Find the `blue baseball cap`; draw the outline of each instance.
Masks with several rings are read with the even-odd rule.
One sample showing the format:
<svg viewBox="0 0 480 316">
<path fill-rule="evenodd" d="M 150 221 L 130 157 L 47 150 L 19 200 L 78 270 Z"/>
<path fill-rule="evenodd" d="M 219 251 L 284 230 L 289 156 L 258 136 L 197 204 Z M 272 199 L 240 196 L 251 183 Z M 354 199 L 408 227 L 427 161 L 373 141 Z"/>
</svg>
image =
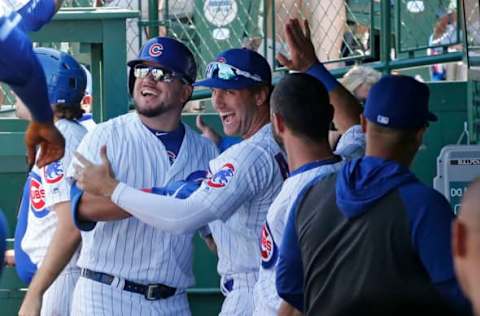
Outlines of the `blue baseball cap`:
<svg viewBox="0 0 480 316">
<path fill-rule="evenodd" d="M 147 41 L 142 48 L 137 59 L 133 59 L 127 63 L 131 67 L 129 77 L 129 87 L 130 93 L 132 93 L 135 80 L 132 69 L 135 65 L 146 62 L 153 62 L 165 69 L 182 75 L 189 83 L 193 83 L 195 81 L 197 73 L 197 66 L 192 52 L 182 43 L 175 39 L 167 37 L 156 37 Z"/>
<path fill-rule="evenodd" d="M 48 93 L 49 101 L 51 105 L 59 104 L 72 105 L 72 106 L 79 105 L 84 96 L 87 82 L 87 77 L 85 72 L 79 63 L 70 55 L 64 52 L 51 48 L 40 47 L 34 49 L 35 54 L 39 61 L 44 72 L 48 89 Z"/>
<path fill-rule="evenodd" d="M 410 129 L 419 128 L 425 126 L 428 121 L 437 121 L 437 117 L 428 110 L 429 96 L 429 89 L 426 84 L 418 81 L 411 77 L 399 75 L 388 75 L 380 79 L 371 89 L 368 95 L 363 113 L 367 120 L 381 126 L 397 129 Z"/>
<path fill-rule="evenodd" d="M 245 48 L 228 49 L 220 54 L 207 67 L 205 79 L 195 83 L 194 86 L 203 86 L 212 88 L 227 89 L 243 89 L 263 84 L 271 85 L 272 77 L 270 66 L 267 61 L 263 56 L 252 50 Z"/>
</svg>

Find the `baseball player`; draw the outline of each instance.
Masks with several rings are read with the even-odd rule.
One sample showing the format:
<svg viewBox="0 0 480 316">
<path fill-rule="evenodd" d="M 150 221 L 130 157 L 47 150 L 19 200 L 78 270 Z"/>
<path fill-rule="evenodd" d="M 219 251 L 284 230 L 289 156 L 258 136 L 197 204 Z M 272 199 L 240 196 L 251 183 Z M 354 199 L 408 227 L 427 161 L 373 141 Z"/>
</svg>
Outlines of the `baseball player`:
<svg viewBox="0 0 480 316">
<path fill-rule="evenodd" d="M 146 42 L 137 59 L 130 61 L 129 88 L 136 105 L 136 113 L 130 113 L 97 125 L 95 129 L 85 137 L 78 150 L 89 159 L 98 162 L 102 160 L 98 153 L 104 144 L 112 162 L 112 169 L 121 180 L 136 188 L 156 192 L 156 188 L 164 186 L 173 181 L 185 179 L 207 169 L 209 160 L 216 156 L 217 152 L 214 144 L 202 137 L 180 121 L 183 106 L 189 99 L 193 89 L 192 84 L 196 77 L 196 66 L 193 55 L 185 45 L 171 38 L 159 37 Z M 122 211 L 106 198 L 100 198 L 87 193 L 74 192 L 74 199 L 81 201 L 80 208 L 94 215 L 94 223 L 75 216 L 76 223 L 82 231 L 82 248 L 78 262 L 82 272 L 76 287 L 72 315 L 96 315 L 100 314 L 115 315 L 190 315 L 186 289 L 194 284 L 192 269 L 192 233 L 174 234 L 158 229 L 133 217 L 122 220 L 106 221 L 112 217 L 100 218 L 104 215 Z M 169 214 L 177 214 L 177 208 L 168 208 Z"/>
<path fill-rule="evenodd" d="M 64 171 L 69 164 L 73 154 L 87 130 L 75 120 L 82 116 L 83 111 L 80 106 L 86 86 L 86 75 L 78 62 L 68 54 L 49 48 L 35 48 L 34 52 L 40 63 L 46 76 L 50 102 L 54 113 L 55 124 L 66 140 L 66 150 L 63 158 L 41 168 L 34 166 L 27 180 L 27 189 L 22 199 L 22 208 L 19 213 L 20 220 L 17 226 L 15 243 L 16 255 L 16 266 L 20 276 L 27 282 L 35 274 L 19 313 L 21 315 L 41 314 L 46 315 L 69 315 L 73 289 L 81 271 L 76 266 L 77 250 L 80 243 L 80 234 L 73 224 L 70 214 L 70 187 L 65 179 Z M 26 118 L 22 113 L 23 103 L 17 98 L 17 112 L 20 118 Z"/>
<path fill-rule="evenodd" d="M 271 72 L 267 61 L 256 52 L 246 49 L 230 49 L 220 54 L 207 68 L 206 79 L 196 84 L 212 88 L 212 101 L 220 115 L 225 134 L 242 136 L 243 141 L 229 148 L 209 164 L 210 175 L 192 195 L 183 200 L 141 192 L 113 179 L 110 173 L 107 160 L 97 167 L 78 155 L 84 168 L 79 168 L 79 184 L 90 192 L 111 197 L 112 201 L 132 215 L 163 230 L 174 232 L 191 232 L 211 221 L 210 228 L 218 249 L 218 271 L 221 276 L 220 288 L 226 297 L 222 307 L 221 315 L 251 315 L 253 311 L 253 288 L 258 276 L 260 257 L 258 249 L 261 231 L 269 207 L 280 190 L 283 180 L 288 176 L 288 168 L 283 151 L 273 137 L 271 124 L 269 124 L 269 97 L 271 81 Z M 353 98 L 348 99 L 338 96 L 339 113 L 348 108 L 348 104 Z M 76 215 L 88 219 L 89 215 L 86 211 Z M 175 214 L 164 211 L 171 208 L 178 210 Z M 347 93 L 334 88 L 336 94 Z"/>
<path fill-rule="evenodd" d="M 271 102 L 273 117 L 273 123 L 277 135 L 286 149 L 288 158 L 290 172 L 289 176 L 285 181 L 280 192 L 268 210 L 266 222 L 263 226 L 261 237 L 261 265 L 259 273 L 259 277 L 254 289 L 254 298 L 255 306 L 254 315 L 263 316 L 278 314 L 282 301 L 277 293 L 275 283 L 276 279 L 275 272 L 278 256 L 278 248 L 282 239 L 288 212 L 291 208 L 296 197 L 305 185 L 315 178 L 327 174 L 335 172 L 340 169 L 344 159 L 355 158 L 363 153 L 365 141 L 360 125 L 354 125 L 344 133 L 335 154 L 331 150 L 328 141 L 328 132 L 333 114 L 325 88 L 314 78 L 304 74 L 297 73 L 287 76 L 278 83 L 273 92 Z M 287 310 L 293 310 L 290 306 L 284 303 L 282 307 L 283 314 Z"/>
<path fill-rule="evenodd" d="M 42 69 L 32 50 L 32 44 L 25 32 L 37 30 L 49 21 L 61 4 L 61 0 L 17 1 L 1 0 L 0 5 L 0 60 L 0 81 L 7 83 L 10 87 L 29 109 L 33 118 L 26 132 L 25 139 L 28 151 L 28 161 L 31 166 L 35 159 L 36 145 L 41 144 L 42 149 L 41 154 L 35 162 L 40 167 L 63 156 L 64 148 L 64 140 L 58 130 L 53 126 L 52 113 L 48 99 L 47 89 Z"/>
<path fill-rule="evenodd" d="M 360 302 L 368 302 L 369 309 L 394 307 L 403 301 L 427 302 L 433 305 L 447 303 L 457 309 L 458 315 L 465 315 L 467 305 L 455 278 L 451 256 L 450 231 L 454 214 L 445 198 L 433 189 L 421 183 L 410 171 L 409 167 L 422 141 L 428 122 L 438 120 L 428 109 L 429 90 L 426 85 L 406 76 L 385 76 L 371 88 L 365 107 L 363 125 L 366 132 L 367 144 L 365 157 L 347 162 L 338 173 L 328 175 L 319 181 L 314 182 L 303 190 L 289 215 L 280 249 L 277 277 L 277 288 L 279 295 L 301 309 L 308 315 L 337 315 L 340 307 L 351 308 Z"/>
<path fill-rule="evenodd" d="M 262 261 L 259 273 L 259 278 L 255 286 L 255 306 L 254 315 L 277 315 L 282 303 L 281 313 L 294 312 L 293 307 L 282 301 L 277 293 L 275 283 L 275 273 L 278 256 L 278 248 L 281 242 L 288 213 L 296 197 L 305 185 L 316 177 L 337 171 L 343 163 L 342 160 L 360 157 L 364 153 L 365 142 L 364 135 L 359 124 L 359 118 L 354 111 L 341 112 L 337 119 L 348 123 L 343 127 L 347 129 L 343 134 L 338 144 L 337 151 L 333 153 L 328 142 L 328 129 L 333 118 L 329 97 L 323 85 L 312 77 L 302 74 L 288 75 L 277 84 L 272 95 L 271 106 L 272 120 L 277 135 L 287 152 L 290 174 L 284 183 L 280 192 L 268 210 L 266 222 L 263 226 L 262 231 L 260 248 Z M 305 32 L 295 20 L 290 20 L 285 30 L 285 34 L 293 53 L 290 60 L 284 60 L 289 67 L 295 70 L 321 67 L 317 58 L 308 33 L 308 24 L 305 25 Z M 341 88 L 339 84 L 332 81 L 331 92 Z M 302 52 L 301 58 L 297 53 Z"/>
</svg>

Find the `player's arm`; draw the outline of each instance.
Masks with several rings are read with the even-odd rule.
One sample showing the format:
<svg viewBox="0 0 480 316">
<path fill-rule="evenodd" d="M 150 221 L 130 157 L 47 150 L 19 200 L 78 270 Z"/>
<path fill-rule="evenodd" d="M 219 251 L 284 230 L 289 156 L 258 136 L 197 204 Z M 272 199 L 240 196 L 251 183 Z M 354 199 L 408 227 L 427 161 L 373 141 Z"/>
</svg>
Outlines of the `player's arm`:
<svg viewBox="0 0 480 316">
<path fill-rule="evenodd" d="M 418 188 L 412 187 L 407 187 L 400 190 L 401 197 L 404 202 L 409 220 L 412 243 L 425 269 L 429 275 L 432 283 L 438 291 L 446 300 L 460 315 L 464 315 L 468 307 L 468 303 L 461 290 L 454 273 L 453 260 L 451 254 L 451 226 L 454 216 L 449 204 L 443 196 L 436 192 L 427 192 L 424 194 L 418 194 Z"/>
<path fill-rule="evenodd" d="M 77 209 L 78 207 L 76 218 L 81 221 L 94 221 L 92 222 L 105 221 L 118 220 L 127 218 L 131 216 L 130 214 L 119 207 L 115 204 L 108 198 L 91 194 L 84 192 L 78 204 Z"/>
<path fill-rule="evenodd" d="M 39 1 L 31 0 L 22 7 L 17 9 L 17 12 L 22 16 L 22 20 L 19 26 L 26 32 L 39 31 L 45 24 L 49 23 L 62 4 L 64 0 L 41 0 Z"/>
<path fill-rule="evenodd" d="M 41 66 L 33 52 L 32 44 L 27 35 L 18 28 L 18 25 L 22 19 L 15 11 L 10 11 L 0 16 L 0 56 L 0 80 L 8 84 L 12 89 L 22 100 L 29 109 L 34 120 L 41 123 L 51 123 L 53 118 L 48 96 L 44 73 Z"/>
<path fill-rule="evenodd" d="M 301 254 L 295 225 L 296 219 L 296 210 L 303 193 L 297 199 L 292 209 L 289 214 L 282 241 L 280 246 L 278 262 L 276 270 L 276 286 L 278 294 L 283 300 L 282 305 L 285 311 L 295 311 L 293 310 L 303 311 L 303 302 L 304 298 L 303 285 L 303 266 L 301 258 Z"/>
<path fill-rule="evenodd" d="M 217 254 L 217 246 L 214 239 L 212 235 L 211 234 L 203 237 L 202 237 L 209 250 L 215 254 Z"/>
<path fill-rule="evenodd" d="M 228 170 L 219 169 L 219 177 L 229 172 L 230 179 L 220 186 L 210 185 L 210 181 L 204 181 L 199 189 L 185 199 L 180 199 L 175 197 L 152 194 L 135 189 L 117 181 L 112 173 L 106 153 L 102 151 L 102 164 L 95 165 L 77 153 L 76 158 L 83 166 L 76 165 L 78 175 L 77 184 L 87 192 L 111 198 L 114 203 L 142 221 L 165 231 L 173 233 L 181 233 L 194 232 L 209 222 L 219 219 L 226 220 L 234 213 L 236 209 L 248 199 L 255 195 L 257 191 L 262 190 L 270 183 L 272 177 L 270 172 L 273 168 L 266 154 L 262 152 L 256 155 L 250 151 L 244 153 L 250 158 L 238 158 L 241 164 L 232 161 L 224 165 L 233 168 Z"/>
<path fill-rule="evenodd" d="M 74 220 L 81 227 L 81 223 L 117 220 L 123 219 L 131 216 L 130 214 L 112 202 L 110 198 L 100 196 L 87 193 L 80 190 L 75 186 L 72 191 L 72 196 L 81 195 L 81 197 L 76 196 L 71 200 L 75 201 L 72 208 Z M 170 183 L 164 187 L 156 187 L 143 190 L 154 194 L 175 196 L 175 198 L 184 199 L 191 195 L 200 185 L 201 181 L 206 175 L 206 171 L 200 170 L 194 172 L 184 181 L 175 181 Z M 207 225 L 199 231 L 202 238 L 206 238 L 211 234 Z M 106 155 L 106 147 L 101 147 L 101 156 Z"/>
<path fill-rule="evenodd" d="M 108 198 L 87 193 L 83 193 L 83 195 L 79 204 L 78 215 L 79 220 L 86 220 L 98 222 L 99 221 L 107 221 L 124 219 L 132 216 L 127 212 L 119 207 Z"/>
<path fill-rule="evenodd" d="M 49 103 L 46 83 L 44 74 L 40 64 L 37 59 L 33 54 L 32 45 L 28 37 L 17 26 L 21 19 L 20 15 L 12 11 L 9 12 L 5 11 L 4 15 L 0 15 L 0 66 L 0 81 L 7 83 L 10 87 L 25 104 L 29 109 L 35 122 L 30 123 L 26 135 L 26 142 L 28 153 L 28 161 L 31 166 L 34 160 L 36 145 L 41 145 L 42 151 L 37 163 L 40 167 L 46 164 L 62 157 L 64 153 L 64 139 L 53 124 L 53 114 Z"/>
<path fill-rule="evenodd" d="M 43 294 L 55 280 L 69 262 L 79 245 L 81 240 L 80 233 L 74 225 L 70 215 L 70 202 L 61 202 L 52 207 L 56 214 L 57 218 L 57 226 L 51 242 L 49 246 L 45 257 L 40 267 L 36 273 L 29 287 L 26 295 L 19 312 L 19 315 L 40 315 Z"/>
<path fill-rule="evenodd" d="M 337 81 L 317 58 L 313 44 L 311 40 L 308 23 L 305 19 L 304 26 L 305 30 L 303 30 L 298 19 L 290 19 L 285 26 L 285 34 L 290 53 L 290 60 L 283 54 L 278 54 L 277 59 L 290 70 L 300 71 L 305 72 L 314 77 L 323 83 L 329 93 L 331 103 L 335 110 L 333 119 L 336 127 L 342 134 L 352 126 L 360 123 L 361 106 L 359 105 L 354 96 Z"/>
<path fill-rule="evenodd" d="M 285 301 L 282 301 L 279 308 L 278 312 L 278 316 L 299 316 L 303 315 L 301 312 Z"/>
</svg>

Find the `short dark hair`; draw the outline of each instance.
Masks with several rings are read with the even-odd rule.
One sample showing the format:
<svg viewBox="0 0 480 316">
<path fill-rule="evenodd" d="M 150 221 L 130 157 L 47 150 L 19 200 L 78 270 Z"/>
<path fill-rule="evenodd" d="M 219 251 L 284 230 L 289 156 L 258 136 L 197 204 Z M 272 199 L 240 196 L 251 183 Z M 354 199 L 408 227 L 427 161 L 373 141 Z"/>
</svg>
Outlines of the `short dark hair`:
<svg viewBox="0 0 480 316">
<path fill-rule="evenodd" d="M 85 111 L 81 108 L 80 104 L 76 104 L 74 105 L 58 103 L 53 106 L 53 108 L 54 116 L 59 119 L 76 120 L 80 119 Z"/>
<path fill-rule="evenodd" d="M 308 74 L 300 73 L 288 74 L 277 84 L 273 90 L 270 104 L 272 112 L 280 114 L 285 119 L 285 124 L 294 134 L 305 137 L 315 142 L 328 139 L 328 133 L 333 117 L 333 108 L 330 103 L 328 92 L 321 82 Z"/>
</svg>

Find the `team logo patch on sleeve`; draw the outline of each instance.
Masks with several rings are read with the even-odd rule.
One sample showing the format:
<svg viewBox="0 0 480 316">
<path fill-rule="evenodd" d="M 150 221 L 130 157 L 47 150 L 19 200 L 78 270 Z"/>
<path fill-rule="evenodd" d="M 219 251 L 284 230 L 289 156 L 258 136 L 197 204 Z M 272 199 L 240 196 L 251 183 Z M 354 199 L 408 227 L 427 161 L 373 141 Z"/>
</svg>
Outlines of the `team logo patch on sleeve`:
<svg viewBox="0 0 480 316">
<path fill-rule="evenodd" d="M 224 187 L 228 184 L 235 173 L 235 168 L 233 164 L 231 163 L 226 163 L 223 167 L 212 176 L 208 179 L 207 184 L 210 187 L 216 188 L 220 188 Z"/>
<path fill-rule="evenodd" d="M 58 182 L 63 179 L 64 174 L 63 165 L 60 161 L 56 161 L 44 167 L 44 173 L 46 182 L 50 184 L 53 184 Z"/>
<path fill-rule="evenodd" d="M 48 209 L 45 208 L 46 203 L 45 198 L 45 192 L 41 182 L 35 178 L 31 176 L 30 185 L 30 207 L 34 215 L 39 218 L 43 217 L 48 214 Z"/>
<path fill-rule="evenodd" d="M 274 240 L 269 227 L 268 223 L 265 223 L 262 228 L 260 249 L 261 253 L 262 267 L 265 269 L 269 269 L 275 264 L 277 256 L 277 247 Z"/>
</svg>

